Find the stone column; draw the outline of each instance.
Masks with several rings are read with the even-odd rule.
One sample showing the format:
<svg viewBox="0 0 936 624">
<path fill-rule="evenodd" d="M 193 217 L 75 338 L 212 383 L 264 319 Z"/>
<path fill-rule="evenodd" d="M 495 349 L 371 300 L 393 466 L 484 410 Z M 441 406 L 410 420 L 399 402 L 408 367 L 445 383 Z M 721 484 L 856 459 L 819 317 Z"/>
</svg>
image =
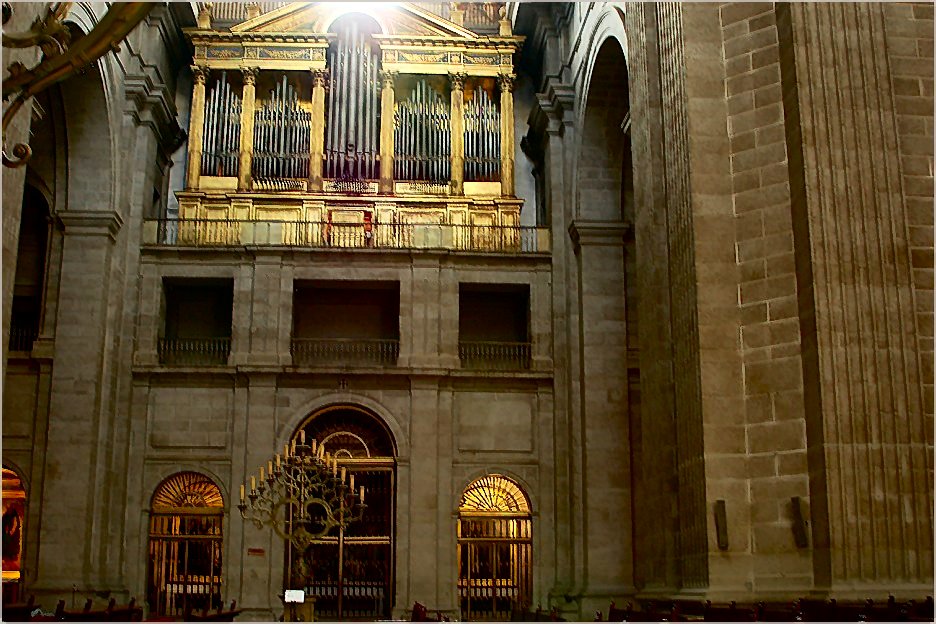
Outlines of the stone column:
<svg viewBox="0 0 936 624">
<path fill-rule="evenodd" d="M 315 70 L 313 73 L 312 110 L 309 177 L 308 184 L 309 191 L 321 191 L 323 187 L 324 136 L 325 130 L 325 85 L 328 74 L 326 70 Z"/>
<path fill-rule="evenodd" d="M 510 74 L 500 74 L 498 78 L 500 90 L 501 136 L 501 195 L 506 196 L 514 196 L 514 158 L 513 154 L 514 142 L 513 88 L 515 76 Z"/>
<path fill-rule="evenodd" d="M 578 331 L 581 342 L 581 367 L 577 381 L 581 389 L 581 445 L 584 451 L 579 478 L 582 487 L 581 502 L 584 513 L 582 532 L 585 540 L 583 556 L 586 604 L 602 604 L 623 589 L 629 590 L 633 585 L 631 556 L 632 552 L 629 420 L 627 416 L 626 323 L 623 264 L 623 240 L 627 225 L 618 222 L 576 220 L 569 228 L 575 248 L 580 295 L 578 299 Z"/>
<path fill-rule="evenodd" d="M 380 170 L 379 193 L 393 193 L 393 156 L 394 126 L 393 122 L 394 116 L 394 90 L 395 72 L 381 72 L 382 89 L 381 100 L 380 160 Z"/>
<path fill-rule="evenodd" d="M 252 175 L 251 177 L 255 107 L 255 86 L 258 68 L 242 68 L 243 82 L 241 124 L 239 158 L 238 190 L 243 191 L 250 190 L 252 183 Z"/>
<path fill-rule="evenodd" d="M 451 190 L 453 195 L 464 195 L 463 185 L 464 177 L 464 94 L 463 90 L 466 74 L 449 74 L 451 85 Z"/>
<path fill-rule="evenodd" d="M 186 189 L 196 189 L 199 183 L 200 167 L 202 154 L 205 105 L 205 85 L 209 70 L 206 66 L 195 65 L 191 67 L 193 74 L 193 89 L 189 129 L 188 150 L 188 161 L 186 171 Z"/>
</svg>

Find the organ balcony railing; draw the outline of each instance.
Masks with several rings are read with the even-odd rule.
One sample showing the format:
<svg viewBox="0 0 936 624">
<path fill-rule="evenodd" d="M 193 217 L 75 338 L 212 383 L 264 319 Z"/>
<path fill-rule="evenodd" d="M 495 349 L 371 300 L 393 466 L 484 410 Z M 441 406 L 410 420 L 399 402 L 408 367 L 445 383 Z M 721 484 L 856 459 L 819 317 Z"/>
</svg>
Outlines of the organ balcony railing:
<svg viewBox="0 0 936 624">
<path fill-rule="evenodd" d="M 467 252 L 517 254 L 541 253 L 550 251 L 549 229 L 521 226 L 418 223 L 342 223 L 326 221 L 257 221 L 214 219 L 158 219 L 144 222 L 143 245 L 215 248 L 246 246 L 277 246 L 331 249 L 438 249 Z"/>
<path fill-rule="evenodd" d="M 158 352 L 160 364 L 170 366 L 222 366 L 227 364 L 231 348 L 231 338 L 161 338 L 158 342 Z"/>
<path fill-rule="evenodd" d="M 337 365 L 358 366 L 395 366 L 399 356 L 399 340 L 383 339 L 310 339 L 294 338 L 291 342 L 290 349 L 294 366 L 333 366 Z"/>
<path fill-rule="evenodd" d="M 462 368 L 476 370 L 526 370 L 530 369 L 531 349 L 531 342 L 464 341 L 460 341 L 458 347 L 460 360 Z"/>
</svg>

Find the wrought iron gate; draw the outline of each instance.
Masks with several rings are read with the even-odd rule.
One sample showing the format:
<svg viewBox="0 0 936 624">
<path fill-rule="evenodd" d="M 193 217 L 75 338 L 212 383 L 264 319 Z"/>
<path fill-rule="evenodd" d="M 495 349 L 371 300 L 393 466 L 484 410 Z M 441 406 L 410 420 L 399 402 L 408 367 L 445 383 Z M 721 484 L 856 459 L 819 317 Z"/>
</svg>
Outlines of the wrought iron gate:
<svg viewBox="0 0 936 624">
<path fill-rule="evenodd" d="M 529 608 L 532 596 L 532 521 L 526 497 L 513 481 L 498 475 L 489 475 L 472 483 L 462 497 L 458 522 L 458 561 L 459 569 L 458 592 L 462 619 L 474 621 L 481 620 L 509 621 L 513 608 Z"/>
<path fill-rule="evenodd" d="M 293 550 L 290 556 L 294 579 L 301 578 L 307 596 L 314 596 L 316 618 L 321 620 L 388 619 L 391 613 L 393 585 L 392 534 L 392 511 L 393 473 L 390 467 L 355 467 L 344 464 L 355 477 L 356 483 L 364 486 L 367 493 L 367 508 L 361 522 L 350 525 L 347 531 L 338 531 L 337 535 L 316 540 L 306 550 L 303 557 L 296 558 Z"/>
<path fill-rule="evenodd" d="M 194 473 L 180 473 L 166 480 L 156 492 L 153 499 L 149 531 L 148 601 L 151 613 L 158 616 L 182 616 L 188 609 L 199 611 L 206 607 L 213 609 L 221 606 L 222 562 L 223 533 L 222 528 L 223 512 L 220 491 L 207 477 Z"/>
<path fill-rule="evenodd" d="M 300 553 L 290 543 L 286 543 L 286 581 L 315 599 L 315 615 L 317 620 L 364 620 L 387 619 L 391 617 L 394 593 L 395 461 L 392 441 L 371 416 L 356 408 L 341 406 L 317 415 L 305 428 L 307 439 L 315 438 L 338 458 L 339 469 L 346 468 L 356 486 L 363 486 L 366 493 L 366 508 L 360 521 L 350 524 L 346 530 L 335 529 L 335 534 L 315 540 Z"/>
</svg>

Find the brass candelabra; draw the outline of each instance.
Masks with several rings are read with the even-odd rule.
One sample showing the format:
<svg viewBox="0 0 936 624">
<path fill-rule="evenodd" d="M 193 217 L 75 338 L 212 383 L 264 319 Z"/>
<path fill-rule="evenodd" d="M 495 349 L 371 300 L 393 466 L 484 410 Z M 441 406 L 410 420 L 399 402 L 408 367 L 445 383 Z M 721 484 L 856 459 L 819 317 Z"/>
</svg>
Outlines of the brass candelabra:
<svg viewBox="0 0 936 624">
<path fill-rule="evenodd" d="M 238 505 L 242 518 L 252 521 L 258 528 L 269 526 L 282 538 L 290 541 L 299 552 L 303 552 L 317 538 L 324 536 L 337 527 L 344 529 L 349 524 L 360 520 L 366 508 L 364 501 L 364 486 L 355 489 L 354 475 L 348 475 L 347 468 L 338 466 L 338 461 L 313 439 L 310 446 L 305 443 L 305 431 L 300 431 L 299 440 L 294 440 L 267 462 L 267 467 L 259 467 L 259 475 L 250 477 L 249 492 L 246 483 L 240 486 L 240 501 Z"/>
</svg>

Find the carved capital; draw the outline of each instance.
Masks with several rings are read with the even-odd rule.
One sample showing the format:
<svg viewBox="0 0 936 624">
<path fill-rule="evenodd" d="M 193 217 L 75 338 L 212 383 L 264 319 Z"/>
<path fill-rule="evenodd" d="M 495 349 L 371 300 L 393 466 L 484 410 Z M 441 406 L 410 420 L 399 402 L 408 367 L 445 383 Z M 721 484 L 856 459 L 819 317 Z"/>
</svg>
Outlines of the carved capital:
<svg viewBox="0 0 936 624">
<path fill-rule="evenodd" d="M 381 84 L 383 88 L 393 88 L 397 72 L 389 71 L 381 71 L 380 76 Z"/>
<path fill-rule="evenodd" d="M 242 67 L 241 70 L 243 79 L 243 83 L 245 86 L 250 85 L 256 85 L 256 80 L 259 70 L 257 67 Z"/>
<path fill-rule="evenodd" d="M 313 87 L 324 87 L 327 81 L 329 73 L 327 69 L 317 69 L 312 71 L 313 83 Z"/>
<path fill-rule="evenodd" d="M 451 89 L 461 91 L 464 89 L 464 84 L 467 78 L 467 74 L 463 73 L 452 73 L 448 74 L 451 85 Z"/>
<path fill-rule="evenodd" d="M 201 65 L 192 65 L 191 70 L 196 84 L 204 85 L 209 74 L 209 70 L 207 66 Z"/>
<path fill-rule="evenodd" d="M 498 83 L 502 92 L 512 92 L 514 87 L 514 82 L 517 77 L 513 74 L 498 74 Z"/>
</svg>

